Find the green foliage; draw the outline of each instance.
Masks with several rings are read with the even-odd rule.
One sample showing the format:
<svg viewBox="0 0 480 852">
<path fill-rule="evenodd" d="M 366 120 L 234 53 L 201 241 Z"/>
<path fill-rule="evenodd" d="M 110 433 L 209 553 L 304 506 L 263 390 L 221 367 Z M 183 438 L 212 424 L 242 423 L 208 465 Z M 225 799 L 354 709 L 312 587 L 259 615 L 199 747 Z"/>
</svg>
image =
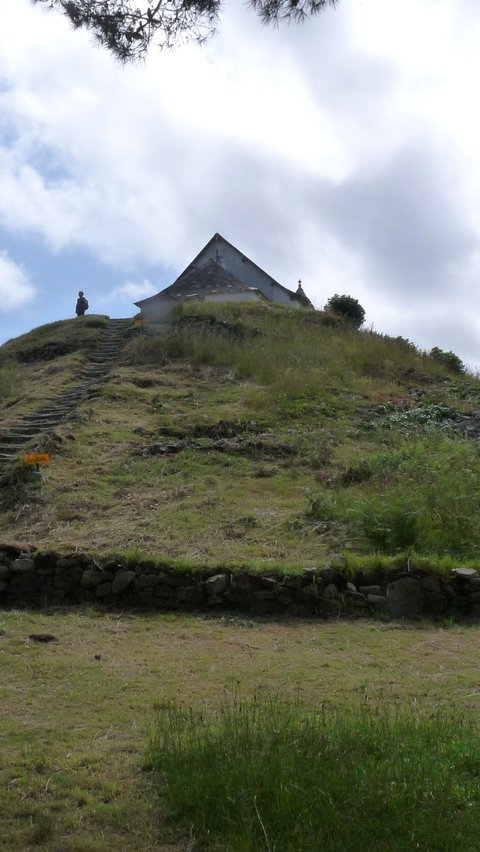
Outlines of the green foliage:
<svg viewBox="0 0 480 852">
<path fill-rule="evenodd" d="M 465 366 L 459 356 L 457 356 L 453 351 L 444 351 L 437 347 L 433 347 L 430 352 L 432 358 L 448 368 L 452 372 L 461 375 L 465 373 Z"/>
<path fill-rule="evenodd" d="M 441 403 L 421 403 L 405 410 L 400 410 L 394 405 L 389 402 L 377 408 L 378 419 L 374 421 L 368 421 L 368 429 L 389 429 L 406 436 L 412 435 L 424 432 L 441 432 L 447 435 L 452 435 L 456 416 L 455 410 Z"/>
<path fill-rule="evenodd" d="M 359 378 L 392 378 L 395 374 L 410 371 L 420 374 L 445 374 L 445 369 L 403 342 L 370 332 L 359 335 L 348 326 L 339 331 L 324 324 L 325 313 L 258 306 L 199 303 L 191 303 L 178 312 L 182 321 L 162 335 L 147 334 L 136 338 L 126 347 L 123 357 L 124 365 L 167 365 L 182 361 L 197 367 L 209 366 L 222 371 L 235 381 L 253 381 L 262 386 L 265 404 L 285 416 L 290 406 L 295 417 L 302 413 L 302 406 L 311 413 L 316 413 L 316 406 L 325 401 L 327 388 L 341 386 L 346 391 L 353 387 Z"/>
<path fill-rule="evenodd" d="M 167 5 L 155 0 L 144 0 L 140 3 L 132 0 L 32 0 L 33 3 L 42 3 L 65 14 L 75 29 L 84 27 L 93 34 L 96 40 L 122 62 L 143 60 L 153 39 L 159 47 L 169 48 L 184 41 L 191 41 L 202 43 L 214 33 L 217 27 L 221 9 L 220 0 L 175 0 Z M 302 22 L 307 16 L 312 16 L 328 6 L 335 6 L 338 0 L 304 0 L 300 9 L 294 0 L 254 0 L 251 5 L 263 23 L 276 22 L 283 20 Z"/>
<path fill-rule="evenodd" d="M 265 849 L 294 852 L 300 849 L 320 849 L 331 852 L 354 848 L 358 852 L 388 848 L 408 852 L 414 847 L 439 852 L 454 848 L 474 849 L 478 838 L 477 809 L 480 802 L 480 741 L 477 729 L 450 716 L 401 715 L 386 711 L 351 713 L 284 703 L 279 698 L 256 698 L 225 703 L 216 713 L 199 713 L 170 702 L 160 705 L 146 765 L 159 772 L 159 786 L 171 818 L 185 827 L 192 826 L 198 840 L 212 847 L 247 852 Z"/>
<path fill-rule="evenodd" d="M 75 424 L 58 427 L 41 441 L 51 448 L 52 463 L 42 475 L 42 486 L 12 501 L 4 487 L 0 534 L 48 546 L 133 549 L 203 564 L 260 565 L 320 564 L 330 551 L 348 548 L 358 553 L 377 551 L 394 554 L 412 547 L 437 559 L 444 554 L 473 559 L 479 551 L 475 486 L 438 447 L 444 437 L 461 446 L 458 424 L 468 414 L 468 433 L 476 434 L 472 409 L 480 403 L 480 383 L 472 376 L 454 376 L 447 366 L 420 352 L 406 340 L 352 328 L 337 315 L 258 304 L 190 303 L 182 306 L 168 332 L 128 335 L 121 364 L 116 358 L 107 381 L 98 389 L 98 397 L 80 406 Z M 0 348 L 12 397 L 3 396 L 5 419 L 13 423 L 41 408 L 62 391 L 76 385 L 88 352 L 98 345 L 107 318 L 91 316 L 40 327 Z M 19 353 L 50 353 L 50 357 L 30 361 L 27 369 L 18 363 Z M 474 471 L 479 465 L 472 450 L 463 467 Z M 311 496 L 312 512 L 305 518 L 305 495 Z M 408 470 L 408 456 L 415 458 L 415 469 Z M 21 394 L 16 393 L 19 378 L 24 380 Z M 57 343 L 67 344 L 69 355 Z M 436 462 L 440 472 L 430 472 Z"/>
<path fill-rule="evenodd" d="M 6 356 L 23 360 L 26 353 L 33 356 L 28 360 L 35 360 L 34 355 L 37 351 L 40 355 L 48 346 L 56 346 L 61 354 L 62 347 L 68 352 L 79 350 L 93 350 L 101 338 L 101 334 L 108 322 L 108 317 L 103 315 L 90 315 L 75 319 L 58 321 L 40 326 L 5 343 L 1 348 L 1 354 L 2 360 Z"/>
<path fill-rule="evenodd" d="M 316 521 L 348 524 L 356 546 L 372 547 L 379 552 L 390 553 L 413 549 L 420 555 L 441 556 L 448 554 L 463 558 L 476 558 L 480 553 L 480 508 L 478 504 L 478 481 L 477 472 L 480 461 L 480 448 L 474 442 L 457 442 L 440 437 L 424 442 L 408 443 L 384 456 L 378 455 L 368 461 L 373 475 L 362 487 L 353 485 L 347 490 L 338 487 L 310 497 L 306 515 Z"/>
<path fill-rule="evenodd" d="M 21 393 L 23 384 L 23 377 L 22 370 L 12 357 L 8 357 L 0 361 L 0 399 L 3 403 L 7 402 L 15 396 L 17 396 Z"/>
<path fill-rule="evenodd" d="M 364 321 L 365 317 L 365 311 L 356 298 L 346 295 L 340 295 L 336 294 L 330 297 L 324 307 L 325 311 L 340 315 L 344 318 L 355 328 L 360 328 Z"/>
</svg>

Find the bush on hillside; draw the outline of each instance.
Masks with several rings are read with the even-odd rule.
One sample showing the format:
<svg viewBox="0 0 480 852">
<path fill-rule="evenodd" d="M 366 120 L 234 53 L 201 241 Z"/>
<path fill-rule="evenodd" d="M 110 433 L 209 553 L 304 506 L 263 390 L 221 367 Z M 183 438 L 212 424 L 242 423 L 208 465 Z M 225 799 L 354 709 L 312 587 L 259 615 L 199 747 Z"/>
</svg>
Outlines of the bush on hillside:
<svg viewBox="0 0 480 852">
<path fill-rule="evenodd" d="M 336 294 L 327 301 L 324 307 L 324 310 L 341 316 L 357 329 L 363 324 L 365 317 L 365 311 L 356 298 L 346 295 L 340 295 Z"/>
<path fill-rule="evenodd" d="M 443 365 L 456 374 L 464 374 L 465 370 L 465 366 L 459 356 L 457 356 L 453 351 L 444 351 L 437 347 L 432 347 L 430 354 L 432 358 Z"/>
</svg>

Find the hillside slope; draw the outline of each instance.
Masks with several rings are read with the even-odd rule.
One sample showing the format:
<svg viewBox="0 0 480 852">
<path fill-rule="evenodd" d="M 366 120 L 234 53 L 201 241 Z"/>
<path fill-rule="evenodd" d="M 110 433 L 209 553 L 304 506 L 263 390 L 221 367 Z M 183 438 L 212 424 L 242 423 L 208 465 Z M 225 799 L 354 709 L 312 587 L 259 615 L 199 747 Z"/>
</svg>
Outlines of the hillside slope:
<svg viewBox="0 0 480 852">
<path fill-rule="evenodd" d="M 404 340 L 350 330 L 321 313 L 255 306 L 190 304 L 170 329 L 158 335 L 125 327 L 121 344 L 92 396 L 76 400 L 64 418 L 18 446 L 18 461 L 3 471 L 0 490 L 0 537 L 27 540 L 44 547 L 96 550 L 134 550 L 202 563 L 313 565 L 330 552 L 345 549 L 361 554 L 411 550 L 434 557 L 449 555 L 454 559 L 475 559 L 480 549 L 480 515 L 477 488 L 480 383 L 475 377 L 457 375 Z M 0 347 L 0 442 L 53 399 L 68 394 L 91 368 L 109 327 L 105 316 L 46 325 Z M 21 456 L 28 449 L 49 451 L 52 461 L 40 477 L 22 467 Z"/>
</svg>

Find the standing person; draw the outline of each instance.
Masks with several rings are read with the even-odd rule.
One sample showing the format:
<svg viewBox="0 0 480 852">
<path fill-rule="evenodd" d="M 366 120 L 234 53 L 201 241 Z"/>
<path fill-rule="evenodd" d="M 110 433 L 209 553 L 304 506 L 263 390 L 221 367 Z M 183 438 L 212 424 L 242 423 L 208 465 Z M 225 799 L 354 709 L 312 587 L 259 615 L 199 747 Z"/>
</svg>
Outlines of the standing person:
<svg viewBox="0 0 480 852">
<path fill-rule="evenodd" d="M 78 298 L 76 304 L 76 316 L 83 316 L 90 305 L 84 295 L 83 291 L 79 291 Z"/>
</svg>

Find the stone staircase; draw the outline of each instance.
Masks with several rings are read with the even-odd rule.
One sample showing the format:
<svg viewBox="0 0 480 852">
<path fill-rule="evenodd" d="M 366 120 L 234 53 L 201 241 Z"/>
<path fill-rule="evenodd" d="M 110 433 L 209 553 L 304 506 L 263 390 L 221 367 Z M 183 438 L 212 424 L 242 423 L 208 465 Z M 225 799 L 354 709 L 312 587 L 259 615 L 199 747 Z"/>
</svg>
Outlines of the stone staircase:
<svg viewBox="0 0 480 852">
<path fill-rule="evenodd" d="M 25 452 L 30 444 L 41 435 L 68 419 L 83 402 L 95 399 L 111 368 L 114 360 L 126 341 L 128 333 L 132 327 L 132 319 L 111 319 L 108 323 L 99 345 L 81 371 L 79 383 L 59 393 L 38 410 L 14 422 L 0 426 L 0 475 L 17 459 L 20 454 Z"/>
</svg>

